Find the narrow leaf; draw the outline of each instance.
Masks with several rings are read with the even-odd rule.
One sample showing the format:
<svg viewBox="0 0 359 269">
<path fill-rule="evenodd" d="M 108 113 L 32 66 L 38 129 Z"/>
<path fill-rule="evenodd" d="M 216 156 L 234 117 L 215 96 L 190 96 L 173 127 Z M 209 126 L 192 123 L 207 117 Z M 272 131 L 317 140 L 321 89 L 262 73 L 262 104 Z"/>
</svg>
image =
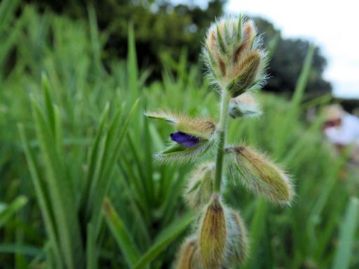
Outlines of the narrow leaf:
<svg viewBox="0 0 359 269">
<path fill-rule="evenodd" d="M 161 233 L 151 248 L 147 250 L 147 251 L 138 261 L 133 268 L 136 269 L 140 269 L 145 268 L 169 246 L 173 241 L 177 239 L 180 234 L 185 231 L 185 230 L 194 220 L 194 216 L 192 213 L 188 213 L 188 214 L 184 216 L 179 220 L 174 222 L 167 228 Z"/>
<path fill-rule="evenodd" d="M 344 222 L 341 227 L 339 239 L 339 243 L 334 260 L 333 269 L 346 269 L 350 268 L 350 261 L 352 257 L 353 247 L 357 230 L 358 225 L 359 209 L 359 199 L 353 197 L 349 202 L 346 213 L 345 217 Z"/>
<path fill-rule="evenodd" d="M 130 234 L 125 226 L 125 225 L 120 217 L 116 212 L 108 198 L 106 198 L 103 204 L 103 212 L 107 223 L 121 250 L 130 268 L 133 268 L 133 266 L 138 260 L 139 256 L 139 252 L 136 245 L 135 245 L 133 240 L 130 236 Z"/>
<path fill-rule="evenodd" d="M 27 198 L 23 196 L 19 196 L 11 203 L 2 207 L 0 207 L 0 228 L 4 225 L 5 225 L 7 221 L 23 207 L 27 202 Z"/>
</svg>

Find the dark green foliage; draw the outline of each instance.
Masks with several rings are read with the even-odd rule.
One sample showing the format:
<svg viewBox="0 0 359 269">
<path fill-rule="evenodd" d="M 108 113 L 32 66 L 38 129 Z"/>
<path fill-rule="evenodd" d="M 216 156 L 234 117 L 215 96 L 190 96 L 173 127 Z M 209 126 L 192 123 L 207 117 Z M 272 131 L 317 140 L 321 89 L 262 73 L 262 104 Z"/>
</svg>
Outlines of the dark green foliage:
<svg viewBox="0 0 359 269">
<path fill-rule="evenodd" d="M 202 39 L 207 28 L 214 19 L 222 15 L 224 5 L 227 0 L 212 0 L 208 2 L 208 6 L 202 7 L 195 5 L 174 4 L 169 1 L 160 1 L 162 0 L 148 1 L 122 0 L 120 1 L 105 0 L 101 1 L 94 1 L 91 3 L 96 11 L 100 31 L 105 31 L 108 38 L 105 45 L 106 51 L 102 58 L 106 61 L 114 57 L 121 58 L 126 56 L 126 47 L 122 45 L 127 43 L 127 30 L 130 24 L 132 24 L 136 33 L 136 46 L 138 54 L 139 64 L 143 67 L 149 67 L 152 71 L 154 76 L 158 78 L 161 72 L 162 61 L 173 57 L 177 59 L 184 49 L 188 54 L 188 59 L 192 62 L 197 62 L 201 46 Z M 52 8 L 57 13 L 80 19 L 86 20 L 89 3 L 88 1 L 75 0 L 73 1 L 68 0 L 59 2 L 46 0 L 31 0 L 29 1 L 44 9 Z"/>
</svg>

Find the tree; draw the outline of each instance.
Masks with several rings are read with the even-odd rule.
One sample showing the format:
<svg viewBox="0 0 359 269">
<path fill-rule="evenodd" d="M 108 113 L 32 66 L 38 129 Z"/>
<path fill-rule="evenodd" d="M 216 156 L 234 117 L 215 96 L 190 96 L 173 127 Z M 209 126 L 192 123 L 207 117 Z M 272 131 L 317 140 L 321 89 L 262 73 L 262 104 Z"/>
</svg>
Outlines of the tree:
<svg viewBox="0 0 359 269">
<path fill-rule="evenodd" d="M 162 0 L 145 1 L 133 0 L 96 0 L 91 2 L 96 10 L 96 14 L 98 21 L 99 29 L 107 32 L 109 36 L 106 45 L 106 55 L 103 60 L 108 60 L 114 57 L 125 57 L 127 53 L 126 49 L 128 28 L 130 22 L 133 26 L 136 34 L 136 42 L 139 64 L 144 67 L 149 67 L 153 70 L 155 74 L 161 70 L 161 57 L 163 54 L 170 55 L 176 59 L 181 54 L 183 49 L 187 50 L 189 61 L 193 63 L 197 62 L 200 54 L 200 46 L 206 30 L 212 21 L 223 14 L 223 7 L 226 0 L 210 0 L 206 8 L 195 5 L 174 4 L 170 1 Z M 87 19 L 87 6 L 86 1 L 80 0 L 64 0 L 59 5 L 57 1 L 45 0 L 27 0 L 44 8 L 50 8 L 56 12 L 76 18 L 80 18 Z"/>
</svg>

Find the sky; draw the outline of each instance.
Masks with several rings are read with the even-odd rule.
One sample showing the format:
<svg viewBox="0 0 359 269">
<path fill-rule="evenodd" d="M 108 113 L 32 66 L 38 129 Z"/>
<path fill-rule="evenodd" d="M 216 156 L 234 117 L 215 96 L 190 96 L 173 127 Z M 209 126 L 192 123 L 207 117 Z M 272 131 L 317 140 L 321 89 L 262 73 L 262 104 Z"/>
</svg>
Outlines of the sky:
<svg viewBox="0 0 359 269">
<path fill-rule="evenodd" d="M 233 14 L 237 14 L 241 12 L 251 15 L 259 15 L 270 20 L 274 24 L 276 28 L 280 29 L 284 37 L 300 37 L 310 40 L 321 47 L 322 54 L 328 59 L 328 64 L 323 76 L 333 84 L 333 92 L 336 96 L 346 98 L 359 98 L 359 6 L 359 2 L 354 0 L 342 0 L 338 1 L 330 0 L 265 0 L 229 0 L 226 9 L 227 13 Z"/>
</svg>

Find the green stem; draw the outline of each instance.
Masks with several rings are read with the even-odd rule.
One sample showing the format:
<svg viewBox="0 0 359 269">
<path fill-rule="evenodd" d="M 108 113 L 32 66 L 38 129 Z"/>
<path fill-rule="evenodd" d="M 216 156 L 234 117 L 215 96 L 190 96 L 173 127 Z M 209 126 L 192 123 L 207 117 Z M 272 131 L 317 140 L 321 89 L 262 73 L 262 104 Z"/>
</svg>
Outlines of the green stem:
<svg viewBox="0 0 359 269">
<path fill-rule="evenodd" d="M 220 116 L 218 125 L 217 129 L 218 143 L 216 161 L 215 184 L 215 191 L 219 193 L 221 188 L 221 185 L 223 170 L 224 148 L 226 139 L 226 134 L 228 114 L 228 109 L 230 97 L 229 93 L 227 90 L 223 90 L 222 96 L 221 97 Z"/>
</svg>

